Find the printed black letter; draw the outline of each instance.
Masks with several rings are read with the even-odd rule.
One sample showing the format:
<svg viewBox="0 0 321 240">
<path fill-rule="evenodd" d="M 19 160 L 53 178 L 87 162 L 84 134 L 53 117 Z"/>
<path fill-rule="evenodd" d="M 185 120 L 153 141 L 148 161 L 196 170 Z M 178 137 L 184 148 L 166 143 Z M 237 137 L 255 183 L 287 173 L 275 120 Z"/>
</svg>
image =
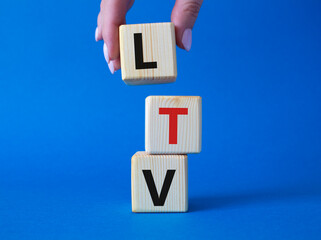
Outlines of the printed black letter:
<svg viewBox="0 0 321 240">
<path fill-rule="evenodd" d="M 146 69 L 157 68 L 157 62 L 144 62 L 143 57 L 143 48 L 142 37 L 142 33 L 134 33 L 134 37 L 135 53 L 135 59 L 136 69 Z"/>
<path fill-rule="evenodd" d="M 142 170 L 152 199 L 154 206 L 163 206 L 165 203 L 166 198 L 169 191 L 170 186 L 174 176 L 176 170 L 167 170 L 165 178 L 161 191 L 160 196 L 158 195 L 155 183 L 152 175 L 151 170 Z"/>
</svg>

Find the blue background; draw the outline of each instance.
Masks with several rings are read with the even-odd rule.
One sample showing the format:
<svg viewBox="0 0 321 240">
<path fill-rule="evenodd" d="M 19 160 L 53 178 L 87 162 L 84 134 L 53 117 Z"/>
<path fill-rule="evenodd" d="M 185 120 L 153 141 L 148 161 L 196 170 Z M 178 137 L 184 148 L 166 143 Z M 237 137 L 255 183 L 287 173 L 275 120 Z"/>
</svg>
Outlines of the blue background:
<svg viewBox="0 0 321 240">
<path fill-rule="evenodd" d="M 102 53 L 102 42 L 96 43 L 93 38 L 100 1 L 80 0 L 76 1 L 0 0 L 0 239 L 109 239 L 140 238 L 185 239 L 189 238 L 236 239 L 321 239 L 321 4 L 319 0 L 296 1 L 286 0 L 257 1 L 209 0 L 204 3 L 193 32 L 193 44 L 191 52 L 177 51 L 178 77 L 176 84 L 130 87 L 122 82 L 120 72 L 110 75 Z M 189 155 L 189 200 L 190 212 L 186 214 L 131 214 L 130 177 L 130 160 L 135 151 L 144 150 L 144 99 L 149 95 L 198 95 L 203 97 L 203 149 L 200 155 Z M 127 16 L 128 23 L 156 22 L 169 21 L 173 1 L 137 1 Z"/>
</svg>

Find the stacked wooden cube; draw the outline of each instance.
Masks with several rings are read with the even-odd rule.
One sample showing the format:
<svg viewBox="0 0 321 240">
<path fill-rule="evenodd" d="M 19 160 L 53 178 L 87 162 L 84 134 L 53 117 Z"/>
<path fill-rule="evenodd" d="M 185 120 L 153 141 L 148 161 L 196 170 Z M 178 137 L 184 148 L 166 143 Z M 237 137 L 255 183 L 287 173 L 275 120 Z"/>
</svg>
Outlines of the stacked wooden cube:
<svg viewBox="0 0 321 240">
<path fill-rule="evenodd" d="M 202 117 L 202 102 L 201 97 L 195 96 L 148 96 L 145 103 L 145 151 L 136 153 L 132 158 L 131 166 L 132 196 L 132 212 L 186 212 L 188 208 L 188 168 L 187 153 L 199 153 L 201 149 Z M 151 24 L 121 25 L 120 30 L 120 44 L 122 77 L 126 84 L 133 85 L 167 83 L 175 81 L 177 76 L 176 57 L 175 31 L 172 23 L 156 23 Z"/>
</svg>

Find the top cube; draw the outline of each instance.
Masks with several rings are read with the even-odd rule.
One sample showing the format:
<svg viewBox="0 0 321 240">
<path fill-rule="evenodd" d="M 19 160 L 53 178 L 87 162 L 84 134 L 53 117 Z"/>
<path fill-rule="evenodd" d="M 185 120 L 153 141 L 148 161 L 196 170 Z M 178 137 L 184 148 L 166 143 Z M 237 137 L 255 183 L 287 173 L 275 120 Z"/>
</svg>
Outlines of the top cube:
<svg viewBox="0 0 321 240">
<path fill-rule="evenodd" d="M 150 24 L 121 25 L 119 30 L 120 46 L 121 71 L 123 81 L 128 85 L 134 85 L 157 84 L 174 82 L 177 76 L 176 53 L 176 48 L 175 31 L 173 23 L 153 23 Z"/>
</svg>

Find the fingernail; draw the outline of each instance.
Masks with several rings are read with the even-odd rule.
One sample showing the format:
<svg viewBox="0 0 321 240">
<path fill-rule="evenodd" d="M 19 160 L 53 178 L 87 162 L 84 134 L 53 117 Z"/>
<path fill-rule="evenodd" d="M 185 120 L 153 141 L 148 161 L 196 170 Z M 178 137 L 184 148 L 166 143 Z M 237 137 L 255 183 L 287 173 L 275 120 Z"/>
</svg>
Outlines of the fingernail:
<svg viewBox="0 0 321 240">
<path fill-rule="evenodd" d="M 186 29 L 183 34 L 182 39 L 182 43 L 186 51 L 190 51 L 192 43 L 192 30 L 190 29 Z"/>
<path fill-rule="evenodd" d="M 104 56 L 107 63 L 109 64 L 110 60 L 109 58 L 107 45 L 104 43 L 103 48 Z"/>
<path fill-rule="evenodd" d="M 108 63 L 108 67 L 109 67 L 111 73 L 114 74 L 115 70 L 113 62 L 111 61 L 112 62 Z"/>
<path fill-rule="evenodd" d="M 98 39 L 98 30 L 99 32 L 98 27 L 96 27 L 95 34 L 95 40 L 97 43 Z"/>
</svg>

